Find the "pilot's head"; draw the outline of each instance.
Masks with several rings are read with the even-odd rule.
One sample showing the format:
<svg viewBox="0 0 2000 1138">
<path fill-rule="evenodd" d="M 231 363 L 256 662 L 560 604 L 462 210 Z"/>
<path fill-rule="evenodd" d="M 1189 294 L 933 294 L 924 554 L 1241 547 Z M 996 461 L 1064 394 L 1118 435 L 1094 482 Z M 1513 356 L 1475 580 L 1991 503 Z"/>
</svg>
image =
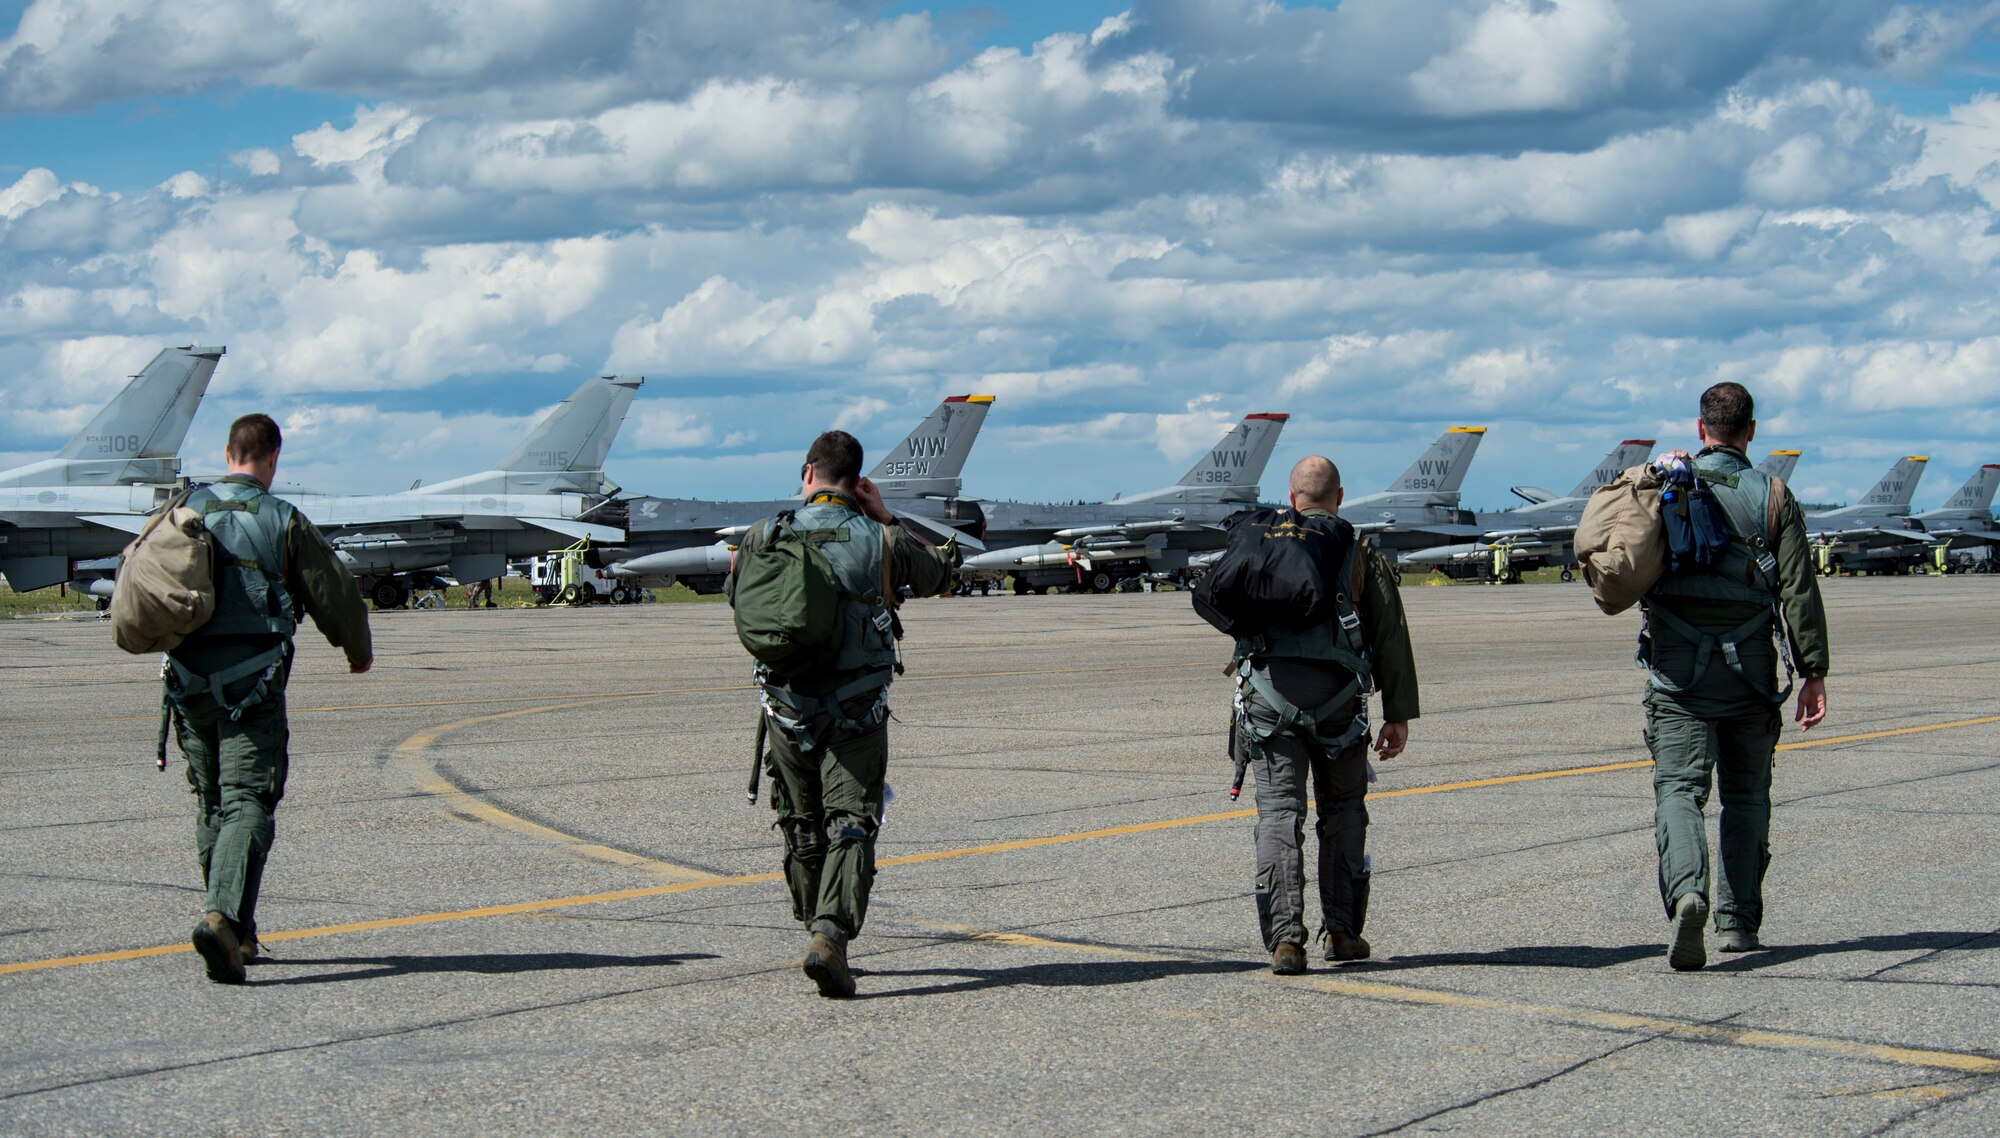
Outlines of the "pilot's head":
<svg viewBox="0 0 2000 1138">
<path fill-rule="evenodd" d="M 817 437 L 809 449 L 801 475 L 803 493 L 810 495 L 815 489 L 824 488 L 853 493 L 862 468 L 863 449 L 853 435 L 841 430 L 830 430 Z"/>
<path fill-rule="evenodd" d="M 1755 435 L 1754 401 L 1747 389 L 1739 383 L 1725 381 L 1711 386 L 1701 396 L 1697 431 L 1704 445 L 1722 445 L 1741 449 L 1751 442 Z"/>
<path fill-rule="evenodd" d="M 255 477 L 268 488 L 273 479 L 282 443 L 282 435 L 278 425 L 269 415 L 254 413 L 238 418 L 231 426 L 225 448 L 225 458 L 231 473 L 245 473 Z"/>
<path fill-rule="evenodd" d="M 1310 456 L 1301 460 L 1293 467 L 1290 477 L 1290 499 L 1294 509 L 1301 510 L 1316 508 L 1336 513 L 1344 497 L 1339 469 L 1331 460 L 1322 456 Z"/>
</svg>

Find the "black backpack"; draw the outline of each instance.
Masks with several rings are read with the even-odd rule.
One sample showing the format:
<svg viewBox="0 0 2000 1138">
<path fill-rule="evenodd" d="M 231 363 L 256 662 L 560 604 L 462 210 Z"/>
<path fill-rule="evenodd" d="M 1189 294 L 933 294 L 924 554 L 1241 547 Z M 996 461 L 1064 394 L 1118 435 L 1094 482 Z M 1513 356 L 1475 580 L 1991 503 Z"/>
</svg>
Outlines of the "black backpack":
<svg viewBox="0 0 2000 1138">
<path fill-rule="evenodd" d="M 1343 519 L 1306 518 L 1289 509 L 1265 509 L 1242 517 L 1233 524 L 1223 553 L 1193 589 L 1192 601 L 1195 612 L 1225 635 L 1250 637 L 1273 627 L 1302 627 L 1337 619 L 1336 602 L 1356 540 L 1352 526 Z"/>
</svg>

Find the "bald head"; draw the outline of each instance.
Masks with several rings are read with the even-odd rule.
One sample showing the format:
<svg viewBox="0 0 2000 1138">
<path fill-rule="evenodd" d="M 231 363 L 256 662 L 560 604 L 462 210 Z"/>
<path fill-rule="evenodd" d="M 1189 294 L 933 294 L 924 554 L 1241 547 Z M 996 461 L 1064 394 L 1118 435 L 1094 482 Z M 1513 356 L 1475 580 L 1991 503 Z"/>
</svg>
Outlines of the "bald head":
<svg viewBox="0 0 2000 1138">
<path fill-rule="evenodd" d="M 1290 474 L 1290 496 L 1295 509 L 1317 508 L 1332 511 L 1337 510 L 1342 497 L 1341 479 L 1337 466 L 1330 460 L 1322 456 L 1310 456 L 1296 463 Z"/>
</svg>

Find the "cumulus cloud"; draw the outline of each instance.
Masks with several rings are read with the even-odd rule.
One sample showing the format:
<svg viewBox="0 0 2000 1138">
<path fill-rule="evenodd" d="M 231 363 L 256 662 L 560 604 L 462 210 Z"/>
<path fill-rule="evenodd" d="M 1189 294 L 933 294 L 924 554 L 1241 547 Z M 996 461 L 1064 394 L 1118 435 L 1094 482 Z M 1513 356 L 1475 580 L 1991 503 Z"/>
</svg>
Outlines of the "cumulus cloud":
<svg viewBox="0 0 2000 1138">
<path fill-rule="evenodd" d="M 164 342 L 228 342 L 208 417 L 255 404 L 286 411 L 300 469 L 321 474 L 358 455 L 387 483 L 483 467 L 559 388 L 592 369 L 649 375 L 614 463 L 721 491 L 730 476 L 780 481 L 811 434 L 836 423 L 892 440 L 939 395 L 982 390 L 1001 399 L 967 476 L 982 494 L 1071 498 L 1162 479 L 1124 474 L 1188 460 L 1245 411 L 1294 411 L 1275 463 L 1335 441 L 1356 485 L 1385 482 L 1446 422 L 1476 415 L 1495 427 L 1472 480 L 1487 487 L 1575 475 L 1500 469 L 1684 425 L 1694 394 L 1716 378 L 1744 378 L 1769 402 L 1765 424 L 1826 455 L 1910 449 L 1891 435 L 1937 436 L 1941 465 L 1989 448 L 2000 303 L 2000 101 L 1978 95 L 1933 118 L 1899 111 L 1882 92 L 1948 70 L 1989 26 L 1989 7 L 1762 0 L 1362 0 L 1293 9 L 1260 0 L 1138 0 L 1126 13 L 1019 48 L 952 49 L 923 14 L 881 18 L 831 0 L 751 0 L 738 4 L 507 0 L 502 13 L 434 0 L 395 5 L 81 0 L 32 4 L 0 50 L 0 109 L 74 109 L 141 95 L 277 84 L 350 96 L 353 115 L 296 124 L 291 137 L 106 191 L 28 153 L 0 187 L 0 374 L 10 410 L 0 447 L 49 438 Z M 685 454 L 720 448 L 731 461 L 702 468 Z"/>
</svg>

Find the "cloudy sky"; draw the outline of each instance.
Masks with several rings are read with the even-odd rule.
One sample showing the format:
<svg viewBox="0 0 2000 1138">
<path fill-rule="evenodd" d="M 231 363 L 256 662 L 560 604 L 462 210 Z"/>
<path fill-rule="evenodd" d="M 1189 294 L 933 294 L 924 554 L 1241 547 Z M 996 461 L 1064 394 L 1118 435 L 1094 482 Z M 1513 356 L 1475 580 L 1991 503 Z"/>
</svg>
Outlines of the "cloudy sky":
<svg viewBox="0 0 2000 1138">
<path fill-rule="evenodd" d="M 1760 446 L 1805 449 L 1794 483 L 1809 500 L 1852 500 L 1901 454 L 1933 456 L 1919 505 L 1934 505 L 1978 464 L 2000 458 L 2000 4 L 1839 0 L 1162 0 L 941 4 L 808 0 L 0 0 L 0 465 L 45 456 L 164 343 L 229 346 L 187 450 L 202 471 L 234 414 L 266 408 L 288 425 L 287 477 L 324 489 L 387 490 L 485 467 L 585 376 L 611 371 L 648 377 L 609 467 L 627 488 L 668 495 L 765 496 L 788 491 L 810 435 L 837 422 L 879 449 L 950 392 L 1000 397 L 966 477 L 987 498 L 1101 497 L 1167 483 L 1243 412 L 1292 413 L 1270 475 L 1312 450 L 1336 457 L 1357 489 L 1378 488 L 1447 425 L 1488 426 L 1467 504 L 1503 506 L 1514 483 L 1567 487 L 1620 438 L 1687 439 L 1699 389 L 1723 377 L 1747 382 L 1760 399 Z"/>
</svg>

